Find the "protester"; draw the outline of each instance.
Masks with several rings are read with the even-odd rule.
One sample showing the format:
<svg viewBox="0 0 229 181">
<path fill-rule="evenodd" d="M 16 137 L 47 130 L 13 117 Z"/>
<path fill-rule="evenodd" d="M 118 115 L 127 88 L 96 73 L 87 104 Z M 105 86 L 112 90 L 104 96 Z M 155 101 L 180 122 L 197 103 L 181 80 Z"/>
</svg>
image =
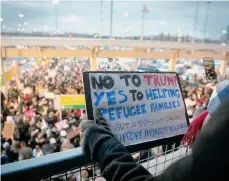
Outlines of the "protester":
<svg viewBox="0 0 229 181">
<path fill-rule="evenodd" d="M 84 92 L 81 72 L 91 69 L 90 68 L 88 60 L 66 59 L 62 60 L 52 59 L 47 63 L 47 61 L 44 57 L 44 59 L 28 70 L 22 72 L 18 80 L 13 78 L 8 85 L 8 93 L 1 92 L 1 120 L 2 132 L 4 127 L 8 122 L 15 123 L 15 131 L 12 139 L 17 142 L 16 151 L 13 147 L 16 145 L 9 143 L 8 138 L 3 136 L 4 140 L 1 147 L 3 159 L 8 160 L 4 163 L 13 162 L 19 160 L 19 153 L 23 147 L 31 148 L 33 153 L 33 157 L 35 157 L 69 149 L 80 146 L 79 129 L 80 122 L 87 119 L 87 115 L 86 110 L 78 109 L 56 110 L 54 104 L 53 98 L 49 96 L 53 93 L 58 95 L 63 94 L 83 94 Z M 186 104 L 190 117 L 194 115 L 196 111 L 205 106 L 206 108 L 211 92 L 215 85 L 213 84 L 209 84 L 205 85 L 201 78 L 196 76 L 192 79 L 188 80 L 187 84 L 182 84 Z M 116 63 L 109 62 L 111 63 L 100 69 L 109 71 L 110 70 L 126 70 Z M 9 145 L 5 144 L 5 149 L 2 145 L 7 141 Z"/>
<path fill-rule="evenodd" d="M 205 127 L 210 119 L 212 114 L 217 110 L 220 105 L 225 99 L 229 97 L 229 79 L 227 79 L 223 81 L 218 83 L 215 88 L 214 90 L 207 106 L 205 106 L 205 110 L 201 110 L 200 112 L 202 112 L 196 116 L 189 126 L 188 130 L 183 139 L 182 142 L 185 145 L 191 146 L 191 145 L 193 141 L 198 135 L 199 131 L 204 127 Z"/>
<path fill-rule="evenodd" d="M 196 140 L 192 148 L 192 152 L 187 156 L 177 161 L 164 171 L 161 175 L 154 177 L 143 167 L 139 164 L 135 162 L 131 155 L 127 151 L 125 147 L 118 141 L 110 131 L 103 119 L 99 120 L 97 125 L 94 121 L 86 120 L 80 124 L 81 132 L 81 144 L 84 154 L 100 164 L 101 171 L 106 180 L 129 180 L 127 181 L 136 180 L 142 180 L 169 181 L 167 180 L 180 181 L 225 180 L 228 180 L 229 157 L 227 156 L 228 148 L 229 134 L 228 130 L 229 124 L 229 116 L 228 109 L 224 109 L 229 107 L 229 97 L 222 103 L 212 115 L 208 123 L 205 128 L 196 139 Z"/>
<path fill-rule="evenodd" d="M 20 149 L 19 156 L 19 160 L 25 160 L 33 158 L 32 157 L 32 149 L 29 147 L 24 147 Z"/>
<path fill-rule="evenodd" d="M 43 154 L 43 153 L 39 145 L 36 145 L 35 149 L 33 149 L 33 157 L 36 158 L 44 155 Z"/>
<path fill-rule="evenodd" d="M 8 94 L 1 93 L 1 119 L 2 131 L 7 123 L 15 123 L 15 128 L 13 138 L 15 142 L 10 144 L 8 138 L 2 137 L 2 158 L 2 164 L 9 163 L 22 159 L 28 159 L 34 157 L 38 157 L 60 151 L 62 151 L 76 147 L 79 147 L 79 138 L 77 130 L 81 120 L 80 118 L 87 119 L 85 110 L 75 109 L 71 109 L 59 111 L 54 108 L 54 104 L 53 97 L 49 97 L 47 93 L 62 94 L 84 94 L 81 73 L 84 71 L 89 70 L 89 63 L 85 60 L 79 61 L 75 60 L 54 61 L 46 62 L 46 60 L 42 61 L 32 68 L 20 74 L 19 81 L 13 78 L 8 85 Z M 69 138 L 69 144 L 63 144 L 64 141 Z M 77 133 L 73 133 L 75 129 Z M 62 150 L 60 147 L 64 145 Z M 32 150 L 30 155 L 30 149 Z"/>
</svg>

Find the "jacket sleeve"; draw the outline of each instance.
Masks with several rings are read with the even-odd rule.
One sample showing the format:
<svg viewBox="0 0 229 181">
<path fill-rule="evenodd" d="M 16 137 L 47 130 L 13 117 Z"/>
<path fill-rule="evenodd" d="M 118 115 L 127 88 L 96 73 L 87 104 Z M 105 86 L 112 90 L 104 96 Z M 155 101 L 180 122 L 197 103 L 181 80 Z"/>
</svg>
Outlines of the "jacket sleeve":
<svg viewBox="0 0 229 181">
<path fill-rule="evenodd" d="M 91 157 L 91 159 L 97 161 L 100 165 L 101 170 L 102 174 L 107 181 L 143 181 L 154 180 L 152 175 L 143 167 L 139 164 L 134 161 L 132 157 L 127 151 L 123 145 L 107 130 L 97 125 L 89 126 L 89 129 L 86 130 L 87 133 L 85 134 L 84 143 L 81 143 L 83 150 L 86 155 Z"/>
<path fill-rule="evenodd" d="M 134 161 L 132 157 L 121 143 L 113 136 L 111 132 L 100 126 L 95 124 L 89 125 L 84 134 L 82 147 L 85 154 L 95 161 L 99 163 L 101 168 L 102 174 L 106 179 L 108 181 L 188 181 L 211 180 L 228 180 L 229 157 L 228 152 L 229 148 L 228 144 L 229 140 L 229 115 L 228 111 L 229 103 L 229 98 L 212 116 L 205 128 L 197 138 L 193 146 L 191 154 L 177 161 L 167 168 L 161 175 L 154 177 L 145 169 L 139 164 Z"/>
</svg>

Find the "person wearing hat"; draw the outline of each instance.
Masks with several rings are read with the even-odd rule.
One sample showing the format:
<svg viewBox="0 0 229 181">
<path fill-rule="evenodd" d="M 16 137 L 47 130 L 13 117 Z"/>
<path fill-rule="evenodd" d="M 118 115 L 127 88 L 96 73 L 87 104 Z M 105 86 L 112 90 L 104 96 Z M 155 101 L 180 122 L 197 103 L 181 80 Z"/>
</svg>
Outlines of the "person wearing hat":
<svg viewBox="0 0 229 181">
<path fill-rule="evenodd" d="M 126 180 L 131 181 L 174 181 L 217 181 L 215 180 L 225 181 L 229 180 L 228 170 L 229 166 L 229 158 L 228 154 L 229 146 L 228 141 L 229 143 L 229 113 L 228 109 L 229 105 L 229 96 L 227 96 L 220 106 L 215 110 L 205 127 L 199 134 L 192 147 L 192 152 L 188 155 L 172 164 L 163 172 L 157 176 L 153 176 L 142 166 L 134 161 L 134 160 L 123 145 L 114 136 L 107 125 L 105 119 L 98 119 L 97 122 L 90 120 L 86 120 L 80 123 L 81 133 L 81 144 L 84 155 L 99 163 L 103 177 L 107 180 L 113 180 L 122 181 Z"/>
</svg>

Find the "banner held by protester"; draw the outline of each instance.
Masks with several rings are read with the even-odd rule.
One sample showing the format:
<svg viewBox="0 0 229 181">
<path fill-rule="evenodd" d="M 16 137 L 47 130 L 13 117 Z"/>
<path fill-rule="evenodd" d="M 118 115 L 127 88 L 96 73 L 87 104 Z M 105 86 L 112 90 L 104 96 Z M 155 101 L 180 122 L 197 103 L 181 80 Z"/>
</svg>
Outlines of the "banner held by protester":
<svg viewBox="0 0 229 181">
<path fill-rule="evenodd" d="M 100 114 L 107 120 L 107 123 L 112 132 L 116 137 L 119 140 L 126 146 L 177 136 L 182 135 L 186 132 L 188 124 L 186 111 L 179 82 L 176 73 L 156 73 L 134 72 L 84 72 L 84 78 L 85 94 L 87 106 L 88 116 L 93 115 L 94 120 L 96 117 L 96 110 L 99 110 Z M 90 84 L 88 86 L 88 80 Z"/>
</svg>

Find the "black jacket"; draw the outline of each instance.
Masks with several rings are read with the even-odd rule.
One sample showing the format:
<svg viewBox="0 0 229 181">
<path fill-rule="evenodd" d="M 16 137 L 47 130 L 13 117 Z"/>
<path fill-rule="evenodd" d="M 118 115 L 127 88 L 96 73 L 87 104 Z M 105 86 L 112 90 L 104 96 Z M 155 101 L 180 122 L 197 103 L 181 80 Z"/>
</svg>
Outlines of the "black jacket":
<svg viewBox="0 0 229 181">
<path fill-rule="evenodd" d="M 144 168 L 139 164 L 134 161 L 132 157 L 121 143 L 116 139 L 115 139 L 111 133 L 102 127 L 97 125 L 88 126 L 88 128 L 85 132 L 85 138 L 82 145 L 84 153 L 100 164 L 102 174 L 106 179 L 108 181 L 181 181 L 229 181 L 229 102 L 229 97 L 211 117 L 208 124 L 201 132 L 197 138 L 192 148 L 192 153 L 184 158 L 176 162 L 164 171 L 161 175 L 154 177 Z"/>
</svg>

